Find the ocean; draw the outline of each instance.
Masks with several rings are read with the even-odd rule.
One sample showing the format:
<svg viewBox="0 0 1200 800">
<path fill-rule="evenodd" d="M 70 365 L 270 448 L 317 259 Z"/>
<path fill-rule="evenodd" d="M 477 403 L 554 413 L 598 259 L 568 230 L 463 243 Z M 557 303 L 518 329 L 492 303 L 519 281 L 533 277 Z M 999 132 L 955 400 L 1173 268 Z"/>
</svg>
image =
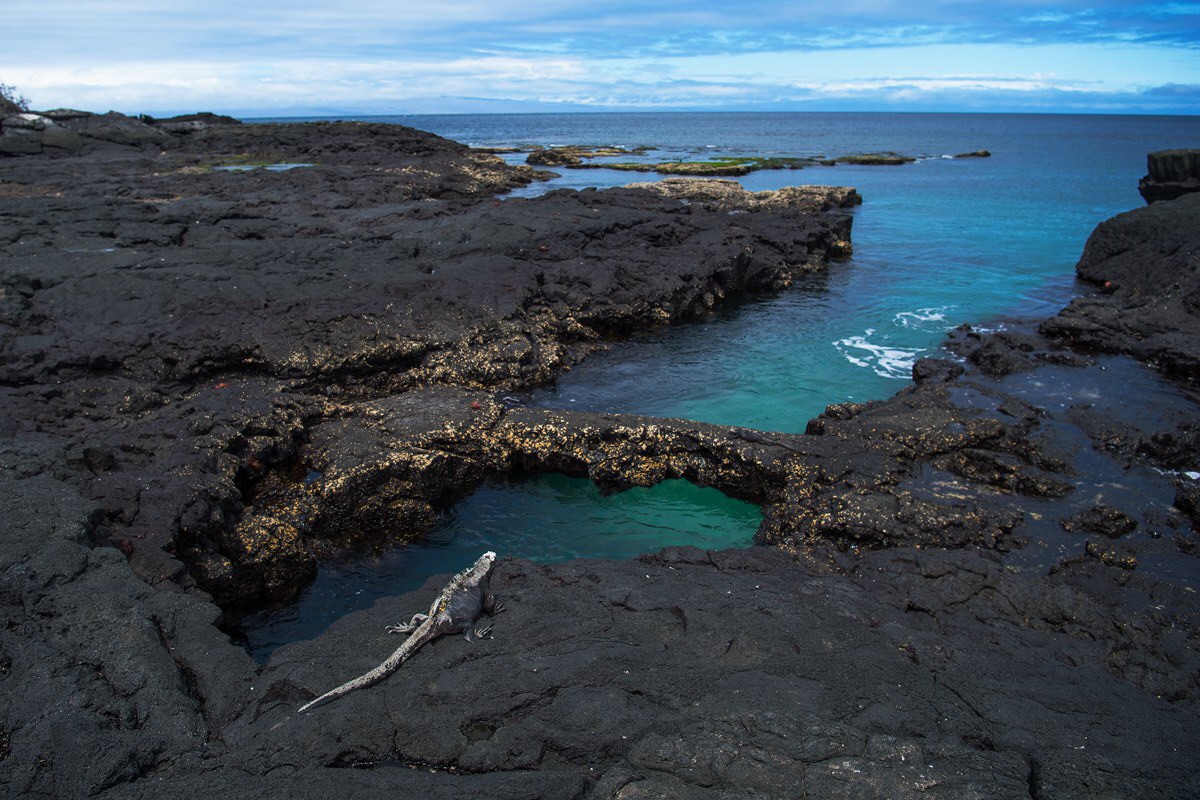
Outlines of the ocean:
<svg viewBox="0 0 1200 800">
<path fill-rule="evenodd" d="M 523 401 L 545 407 L 677 417 L 797 433 L 829 403 L 886 398 L 907 384 L 914 360 L 935 353 L 948 331 L 963 322 L 988 328 L 1011 318 L 1051 316 L 1076 293 L 1073 269 L 1089 233 L 1101 220 L 1143 204 L 1136 187 L 1149 151 L 1200 144 L 1200 117 L 1074 115 L 802 113 L 653 113 L 430 115 L 362 118 L 408 125 L 479 147 L 602 145 L 654 148 L 638 159 L 652 162 L 744 156 L 836 156 L 891 151 L 919 159 L 903 166 L 810 166 L 802 170 L 763 170 L 737 179 L 752 191 L 799 184 L 856 186 L 865 201 L 854 213 L 854 258 L 803 280 L 778 296 L 753 299 L 693 323 L 645 333 L 594 356 Z M 263 659 L 280 644 L 318 635 L 332 620 L 384 597 L 418 588 L 430 575 L 461 570 L 486 549 L 547 563 L 578 557 L 627 558 L 680 543 L 712 548 L 749 545 L 761 517 L 756 507 L 678 480 L 605 498 L 586 480 L 551 475 L 494 481 L 446 512 L 444 524 L 423 541 L 345 563 L 327 564 L 297 604 L 244 618 L 240 626 L 252 653 Z M 525 196 L 560 188 L 603 187 L 656 179 L 655 173 L 555 168 L 562 177 L 517 191 Z M 955 159 L 952 155 L 987 149 L 992 157 Z M 524 152 L 502 156 L 521 164 Z"/>
</svg>

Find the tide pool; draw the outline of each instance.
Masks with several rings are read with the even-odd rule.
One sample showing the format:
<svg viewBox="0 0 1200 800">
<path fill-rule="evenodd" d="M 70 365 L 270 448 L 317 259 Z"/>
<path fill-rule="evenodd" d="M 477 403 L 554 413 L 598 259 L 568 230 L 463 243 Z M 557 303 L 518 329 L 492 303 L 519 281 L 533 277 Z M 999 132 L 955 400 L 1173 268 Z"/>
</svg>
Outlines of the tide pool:
<svg viewBox="0 0 1200 800">
<path fill-rule="evenodd" d="M 666 481 L 652 488 L 636 487 L 606 498 L 592 482 L 553 474 L 488 482 L 447 512 L 443 525 L 416 544 L 356 556 L 349 560 L 322 564 L 317 578 L 296 603 L 280 608 L 263 610 L 242 618 L 236 625 L 250 653 L 262 661 L 283 644 L 316 636 L 343 614 L 369 607 L 379 598 L 418 589 L 431 575 L 456 572 L 468 566 L 489 548 L 501 554 L 550 564 L 576 558 L 630 558 L 668 546 L 689 544 L 708 549 L 749 546 L 762 517 L 758 506 L 729 498 L 714 489 L 699 488 L 683 480 Z"/>
</svg>

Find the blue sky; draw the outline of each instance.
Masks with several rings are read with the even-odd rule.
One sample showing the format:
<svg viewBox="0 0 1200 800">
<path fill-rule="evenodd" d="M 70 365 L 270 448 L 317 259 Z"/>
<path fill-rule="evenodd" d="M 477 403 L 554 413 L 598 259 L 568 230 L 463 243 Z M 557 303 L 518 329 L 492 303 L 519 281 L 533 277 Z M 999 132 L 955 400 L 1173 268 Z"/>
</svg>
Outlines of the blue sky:
<svg viewBox="0 0 1200 800">
<path fill-rule="evenodd" d="M 914 110 L 1153 113 L 1200 113 L 1200 2 L 1121 3 L 928 0 L 849 0 L 794 2 L 710 0 L 574 3 L 539 0 L 381 0 L 202 1 L 141 0 L 0 0 L 5 33 L 0 51 L 0 83 L 14 84 L 39 108 L 62 106 L 158 114 L 203 109 L 243 115 L 617 109 Z"/>
</svg>

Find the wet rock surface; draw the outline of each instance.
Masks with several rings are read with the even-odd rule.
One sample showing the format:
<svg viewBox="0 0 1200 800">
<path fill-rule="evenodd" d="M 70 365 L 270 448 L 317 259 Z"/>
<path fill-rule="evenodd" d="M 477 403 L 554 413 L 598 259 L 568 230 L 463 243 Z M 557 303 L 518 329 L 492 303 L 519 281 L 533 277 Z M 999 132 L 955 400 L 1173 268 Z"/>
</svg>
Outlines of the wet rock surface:
<svg viewBox="0 0 1200 800">
<path fill-rule="evenodd" d="M 1200 248 L 1200 194 L 1193 193 L 1124 213 L 1100 224 L 1089 238 L 1076 271 L 1081 279 L 1098 290 L 1080 298 L 1042 326 L 1043 332 L 1079 346 L 1130 354 L 1194 384 L 1200 381 Z"/>
<path fill-rule="evenodd" d="M 1196 404 L 1189 386 L 1166 382 L 1123 352 L 1189 378 L 1196 205 L 1182 197 L 1101 225 L 1080 265 L 1081 276 L 1122 286 L 1079 302 L 1051 322 L 955 332 L 951 358 L 918 361 L 914 385 L 886 402 L 831 406 L 800 435 L 626 415 L 570 413 L 523 407 L 507 393 L 545 381 L 613 336 L 689 318 L 745 292 L 775 291 L 848 249 L 850 193 L 802 191 L 748 197 L 706 186 L 555 193 L 535 201 L 493 199 L 533 174 L 439 138 L 392 126 L 209 126 L 168 133 L 170 148 L 115 145 L 81 157 L 0 160 L 0 249 L 3 253 L 0 456 L 0 606 L 0 786 L 26 797 L 377 796 L 385 792 L 437 797 L 1195 797 L 1198 687 Z M 425 608 L 446 578 L 343 619 L 318 639 L 285 647 L 260 667 L 218 629 L 224 607 L 294 594 L 327 556 L 416 535 L 485 477 L 515 469 L 585 475 L 611 491 L 681 477 L 764 505 L 759 548 L 713 553 L 683 547 L 631 562 L 580 561 L 549 567 L 501 558 L 492 586 L 506 606 L 489 641 L 439 640 L 386 681 L 301 717 L 298 705 L 381 662 L 398 644 L 383 628 Z M 314 164 L 287 171 L 214 172 L 213 165 L 287 162 Z"/>
</svg>

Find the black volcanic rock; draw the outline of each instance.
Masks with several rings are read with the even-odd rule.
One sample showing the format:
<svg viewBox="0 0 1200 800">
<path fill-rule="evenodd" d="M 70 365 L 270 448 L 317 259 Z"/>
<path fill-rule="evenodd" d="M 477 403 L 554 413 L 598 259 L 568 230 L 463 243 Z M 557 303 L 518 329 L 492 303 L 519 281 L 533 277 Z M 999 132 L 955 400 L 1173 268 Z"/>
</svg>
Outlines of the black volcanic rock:
<svg viewBox="0 0 1200 800">
<path fill-rule="evenodd" d="M 1133 531 L 1137 528 L 1137 522 L 1119 509 L 1101 504 L 1081 512 L 1062 522 L 1064 529 L 1073 532 L 1077 531 L 1100 534 L 1115 539 Z"/>
<path fill-rule="evenodd" d="M 921 358 L 914 363 L 912 374 L 915 383 L 920 384 L 932 381 L 944 383 L 954 379 L 964 372 L 964 367 L 944 359 L 930 358 Z"/>
<path fill-rule="evenodd" d="M 1148 174 L 1139 181 L 1139 191 L 1147 203 L 1176 199 L 1185 194 L 1200 191 L 1200 149 L 1174 149 L 1150 153 L 1147 158 L 1148 164 Z"/>
<path fill-rule="evenodd" d="M 0 119 L 0 156 L 59 155 L 74 155 L 85 152 L 138 150 L 166 145 L 169 138 L 167 134 L 138 119 L 114 112 L 98 114 L 61 109 L 43 114 L 33 113 L 13 114 Z"/>
<path fill-rule="evenodd" d="M 577 166 L 583 163 L 582 159 L 573 149 L 563 148 L 546 148 L 533 151 L 526 157 L 526 164 L 538 166 Z"/>
<path fill-rule="evenodd" d="M 0 117 L 0 157 L 9 156 L 71 154 L 79 152 L 83 146 L 83 141 L 77 133 L 54 119 L 39 114 L 20 112 Z"/>
<path fill-rule="evenodd" d="M 141 119 L 149 124 L 161 126 L 174 124 L 199 122 L 205 125 L 239 125 L 243 123 L 234 117 L 207 112 L 192 113 L 164 118 L 155 118 L 146 116 Z"/>
<path fill-rule="evenodd" d="M 1042 325 L 1043 332 L 1078 345 L 1113 352 L 1128 353 L 1192 382 L 1200 381 L 1200 194 L 1193 193 L 1121 214 L 1100 224 L 1089 238 L 1076 269 L 1079 277 L 1099 291 L 1073 301 L 1069 307 Z"/>
<path fill-rule="evenodd" d="M 70 114 L 60 120 L 111 136 L 84 156 L 8 158 L 0 175 L 0 382 L 0 784 L 7 797 L 400 796 L 460 798 L 1197 796 L 1193 744 L 1200 736 L 1200 605 L 1190 582 L 1197 556 L 1194 398 L 1122 356 L 1080 356 L 1027 327 L 960 332 L 961 361 L 921 360 L 912 386 L 884 402 L 831 405 L 802 435 L 629 415 L 555 412 L 517 406 L 502 393 L 548 381 L 612 337 L 697 316 L 742 294 L 776 290 L 848 250 L 850 189 L 794 189 L 752 196 L 721 183 L 552 194 L 532 201 L 496 197 L 534 174 L 419 130 L 377 125 L 213 125 L 179 134 Z M 375 665 L 397 645 L 383 627 L 426 607 L 447 577 L 344 618 L 319 638 L 285 647 L 258 666 L 216 626 L 237 601 L 294 597 L 322 560 L 404 539 L 488 475 L 518 469 L 585 475 L 611 491 L 681 477 L 763 504 L 762 546 L 717 553 L 679 547 L 629 562 L 580 561 L 547 567 L 502 557 L 493 586 L 507 607 L 489 641 L 448 638 L 424 649 L 389 680 L 302 717 L 294 710 L 307 699 Z M 1192 208 L 1182 198 L 1103 225 L 1084 260 L 1123 283 L 1101 298 L 1113 348 L 1139 355 L 1175 352 L 1147 334 L 1143 303 L 1188 337 L 1195 321 L 1171 280 L 1186 281 Z M 1064 519 L 1094 531 L 1128 527 L 1116 541 L 1063 534 Z M 283 161 L 313 165 L 279 172 L 254 167 Z M 1113 490 L 1139 499 L 1097 501 Z"/>
<path fill-rule="evenodd" d="M 247 486 L 255 486 L 272 466 L 293 460 L 310 427 L 338 403 L 441 384 L 508 391 L 545 382 L 610 337 L 699 315 L 739 293 L 780 289 L 845 247 L 850 219 L 836 207 L 849 196 L 843 188 L 780 194 L 770 213 L 737 215 L 645 191 L 560 192 L 535 200 L 492 201 L 494 194 L 531 179 L 533 172 L 429 134 L 393 125 L 211 126 L 154 155 L 97 161 L 86 182 L 77 180 L 70 162 L 20 159 L 5 174 L 16 180 L 0 215 L 0 241 L 7 245 L 2 302 L 9 331 L 0 344 L 6 399 L 24 420 L 49 412 L 61 418 L 43 453 L 14 455 L 24 471 L 41 472 L 62 458 L 107 512 L 105 528 L 145 575 L 176 574 L 186 562 L 193 580 L 225 602 L 292 595 L 311 577 L 321 550 L 278 515 L 254 516 L 254 527 L 239 527 Z M 319 153 L 335 162 L 279 172 L 213 170 L 230 153 L 290 157 Z M 429 526 L 434 516 L 420 498 L 399 501 L 390 518 Z M 81 395 L 93 411 L 78 413 Z"/>
</svg>

